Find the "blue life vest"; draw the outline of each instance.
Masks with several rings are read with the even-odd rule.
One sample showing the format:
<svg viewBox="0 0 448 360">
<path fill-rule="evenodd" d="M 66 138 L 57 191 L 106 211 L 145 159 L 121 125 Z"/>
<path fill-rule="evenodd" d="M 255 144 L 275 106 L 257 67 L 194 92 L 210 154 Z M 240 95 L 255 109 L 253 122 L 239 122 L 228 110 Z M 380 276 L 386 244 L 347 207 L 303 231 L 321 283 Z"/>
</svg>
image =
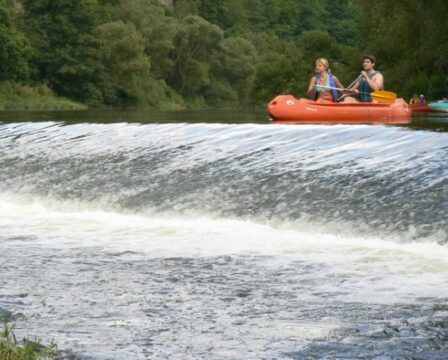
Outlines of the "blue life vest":
<svg viewBox="0 0 448 360">
<path fill-rule="evenodd" d="M 372 97 L 368 94 L 370 94 L 374 91 L 370 86 L 366 79 L 363 77 L 360 81 L 359 92 L 360 90 L 360 101 L 363 102 L 372 102 Z M 371 79 L 376 75 L 380 73 L 377 71 L 373 71 L 372 73 L 368 75 L 369 79 Z"/>
<path fill-rule="evenodd" d="M 332 87 L 336 87 L 336 83 L 334 77 L 331 73 L 332 72 L 328 72 L 329 85 L 327 86 Z M 331 90 L 332 97 L 334 102 L 336 102 L 339 96 L 339 91 L 335 90 Z M 315 88 L 314 90 L 310 97 L 311 100 L 317 100 L 318 94 L 318 93 Z M 320 74 L 317 74 L 315 77 L 315 84 L 318 85 L 320 81 Z M 323 90 L 329 91 L 330 90 L 322 89 Z"/>
</svg>

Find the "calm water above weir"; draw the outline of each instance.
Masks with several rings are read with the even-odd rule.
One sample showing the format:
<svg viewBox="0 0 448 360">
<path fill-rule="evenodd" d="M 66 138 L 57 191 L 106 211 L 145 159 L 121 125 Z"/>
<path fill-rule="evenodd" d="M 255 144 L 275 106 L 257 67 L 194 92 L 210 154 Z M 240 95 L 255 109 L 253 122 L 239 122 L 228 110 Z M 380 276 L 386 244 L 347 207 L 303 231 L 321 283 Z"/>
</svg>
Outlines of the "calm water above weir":
<svg viewBox="0 0 448 360">
<path fill-rule="evenodd" d="M 0 309 L 12 311 L 18 337 L 40 337 L 44 343 L 54 338 L 61 349 L 70 349 L 82 359 L 447 359 L 448 353 L 448 117 L 443 115 L 418 116 L 410 127 L 363 126 L 269 125 L 266 113 L 210 112 L 155 113 L 98 111 L 53 113 L 0 113 Z"/>
</svg>

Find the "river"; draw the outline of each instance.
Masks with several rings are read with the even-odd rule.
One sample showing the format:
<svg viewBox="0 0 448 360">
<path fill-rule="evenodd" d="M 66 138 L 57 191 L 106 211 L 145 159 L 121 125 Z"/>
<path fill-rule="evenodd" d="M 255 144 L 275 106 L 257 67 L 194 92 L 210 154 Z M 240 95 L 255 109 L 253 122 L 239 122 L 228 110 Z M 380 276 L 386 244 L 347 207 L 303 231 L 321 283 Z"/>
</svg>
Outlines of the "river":
<svg viewBox="0 0 448 360">
<path fill-rule="evenodd" d="M 365 126 L 269 125 L 265 113 L 209 112 L 154 113 L 101 111 L 63 113 L 1 113 L 0 121 L 0 308 L 12 311 L 18 337 L 40 338 L 45 345 L 53 338 L 61 349 L 68 349 L 82 359 L 444 359 L 448 358 L 448 118 L 442 115 L 418 116 L 410 127 Z"/>
</svg>

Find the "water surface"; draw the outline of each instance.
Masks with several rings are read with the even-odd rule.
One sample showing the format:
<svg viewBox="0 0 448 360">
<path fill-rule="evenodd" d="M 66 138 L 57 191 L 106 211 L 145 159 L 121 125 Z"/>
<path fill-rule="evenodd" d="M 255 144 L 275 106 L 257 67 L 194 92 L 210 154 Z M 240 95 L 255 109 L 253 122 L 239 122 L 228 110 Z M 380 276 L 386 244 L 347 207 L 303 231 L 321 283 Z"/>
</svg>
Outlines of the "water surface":
<svg viewBox="0 0 448 360">
<path fill-rule="evenodd" d="M 263 113 L 222 113 L 130 114 L 77 112 L 71 116 L 67 113 L 1 114 L 0 134 L 0 307 L 13 311 L 18 335 L 56 340 L 60 348 L 70 349 L 84 359 L 315 359 L 399 359 L 445 359 L 448 355 L 448 228 L 448 132 L 444 132 L 444 116 L 423 117 L 411 127 L 360 126 L 270 125 Z"/>
</svg>

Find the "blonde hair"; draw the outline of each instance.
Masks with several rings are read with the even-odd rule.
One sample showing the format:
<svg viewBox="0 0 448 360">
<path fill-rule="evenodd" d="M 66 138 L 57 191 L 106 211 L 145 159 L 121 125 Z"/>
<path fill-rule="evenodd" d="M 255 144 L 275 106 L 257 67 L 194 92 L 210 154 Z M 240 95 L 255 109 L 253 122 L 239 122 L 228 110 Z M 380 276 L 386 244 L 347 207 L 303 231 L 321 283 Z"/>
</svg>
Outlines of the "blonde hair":
<svg viewBox="0 0 448 360">
<path fill-rule="evenodd" d="M 328 60 L 324 58 L 320 58 L 315 61 L 316 66 L 319 63 L 323 65 L 327 71 L 328 70 L 329 70 L 330 65 Z"/>
</svg>

